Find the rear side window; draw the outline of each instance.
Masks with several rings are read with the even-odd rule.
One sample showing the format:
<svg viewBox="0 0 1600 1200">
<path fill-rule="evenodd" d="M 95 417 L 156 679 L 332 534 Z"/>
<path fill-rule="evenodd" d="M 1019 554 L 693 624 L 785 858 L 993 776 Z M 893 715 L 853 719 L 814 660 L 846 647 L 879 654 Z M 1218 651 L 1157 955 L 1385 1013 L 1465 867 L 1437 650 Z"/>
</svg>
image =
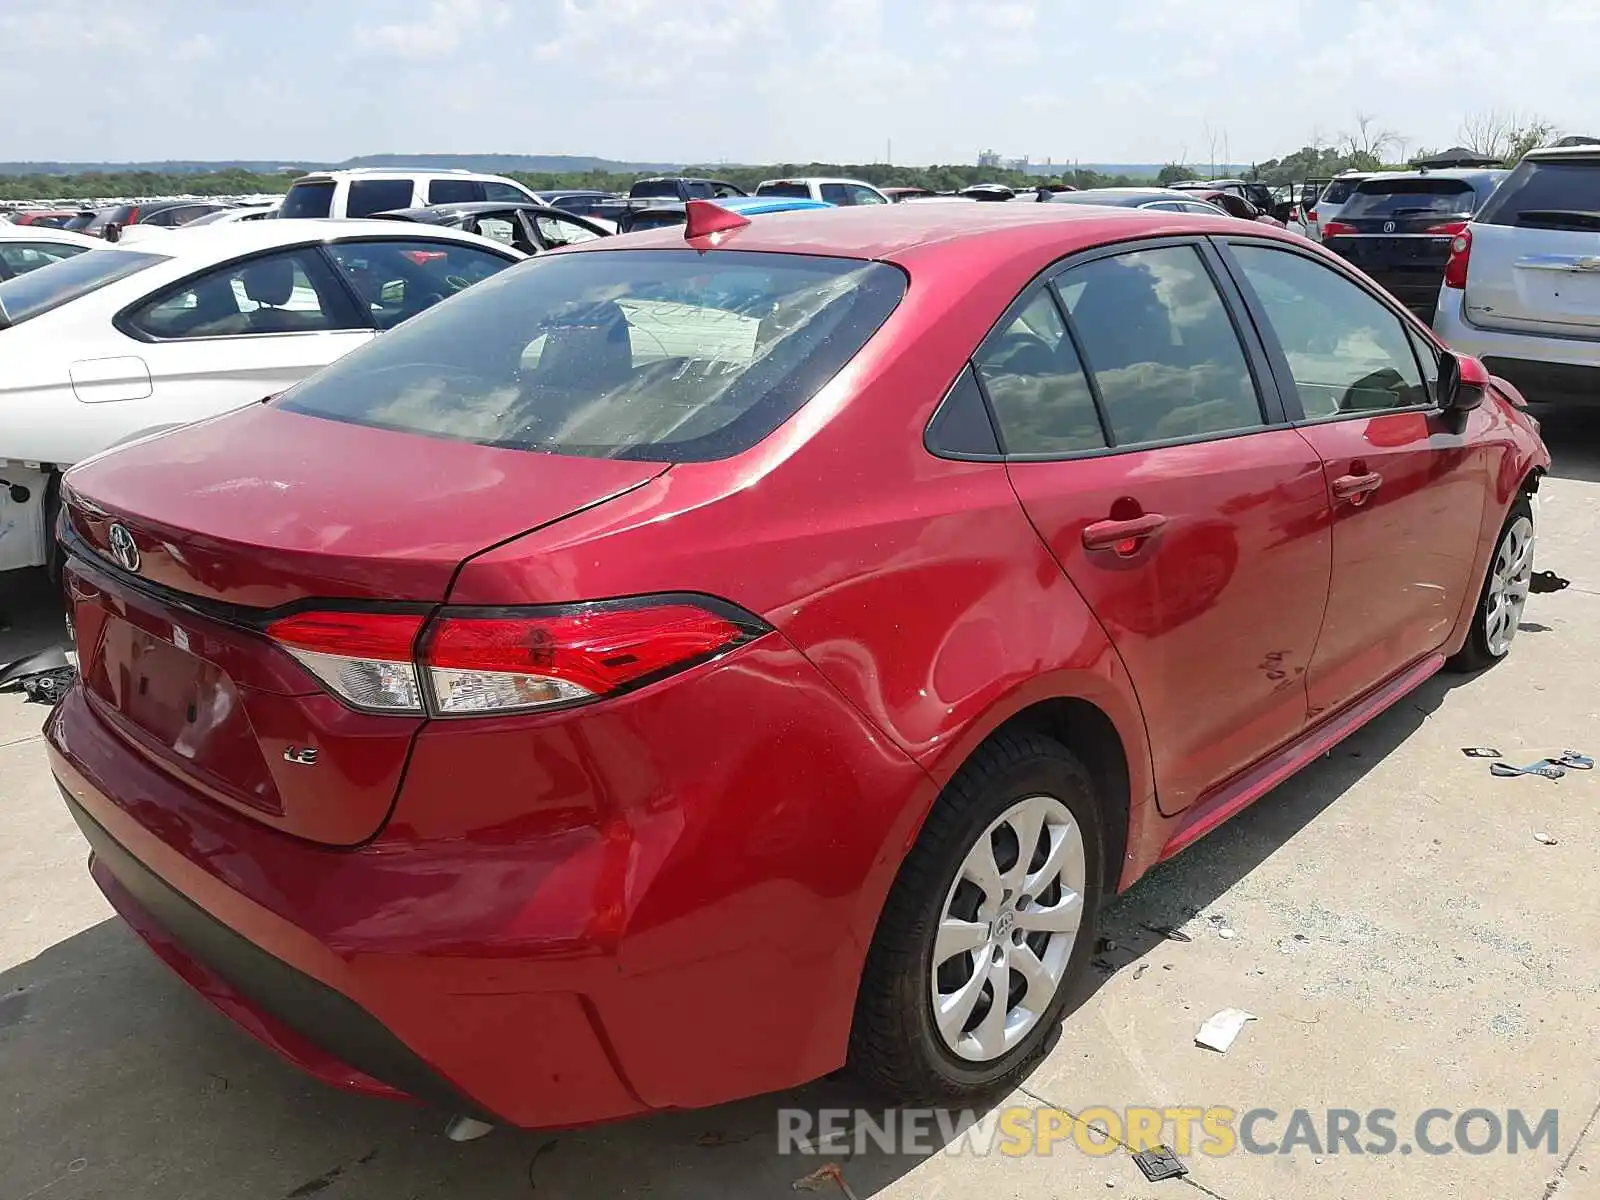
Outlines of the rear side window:
<svg viewBox="0 0 1600 1200">
<path fill-rule="evenodd" d="M 395 240 L 336 243 L 326 247 L 358 295 L 367 304 L 372 319 L 380 329 L 388 329 L 512 264 L 510 260 L 474 247 L 443 242 Z"/>
<path fill-rule="evenodd" d="M 1106 444 L 1089 385 L 1056 303 L 1048 291 L 1041 291 L 980 354 L 975 362 L 1001 431 L 1007 454 L 1063 454 L 1104 448 Z"/>
<path fill-rule="evenodd" d="M 279 215 L 283 218 L 325 218 L 331 214 L 335 187 L 334 181 L 329 180 L 295 184 L 291 186 L 282 204 Z"/>
<path fill-rule="evenodd" d="M 1579 230 L 1600 230 L 1600 157 L 1568 160 L 1542 160 L 1524 159 L 1502 183 L 1476 220 L 1481 224 Z"/>
<path fill-rule="evenodd" d="M 1329 183 L 1323 192 L 1318 202 L 1337 205 L 1345 204 L 1349 199 L 1356 186 L 1356 182 L 1338 180 Z"/>
<path fill-rule="evenodd" d="M 906 292 L 905 275 L 888 264 L 788 254 L 673 250 L 553 255 L 525 263 L 386 335 L 286 394 L 280 403 L 289 410 L 360 424 L 500 446 L 581 456 L 662 461 L 707 461 L 739 453 L 753 446 L 799 409 L 865 345 Z"/>
<path fill-rule="evenodd" d="M 169 261 L 169 256 L 108 248 L 104 250 L 94 250 L 41 267 L 0 284 L 0 328 L 18 324 L 162 262 Z"/>
<path fill-rule="evenodd" d="M 459 179 L 434 179 L 428 183 L 427 201 L 430 205 L 473 202 L 485 199 L 481 184 L 471 180 Z"/>
<path fill-rule="evenodd" d="M 756 195 L 761 196 L 771 196 L 789 198 L 810 198 L 810 190 L 806 184 L 797 182 L 778 182 L 776 183 L 765 183 L 758 187 Z"/>
<path fill-rule="evenodd" d="M 823 183 L 819 188 L 819 198 L 824 202 L 836 205 L 848 205 L 852 203 L 848 189 L 842 184 Z"/>
<path fill-rule="evenodd" d="M 1059 282 L 1088 366 L 1100 392 L 1114 446 L 1120 446 L 1241 431 L 1262 426 L 1264 421 L 1248 361 L 1222 300 L 1198 252 L 1189 245 L 1139 251 L 1100 259 L 1070 269 Z"/>
<path fill-rule="evenodd" d="M 230 264 L 185 282 L 130 313 L 125 320 L 136 331 L 160 340 L 311 332 L 367 327 L 351 309 L 349 300 L 316 250 L 297 250 L 262 256 Z"/>
<path fill-rule="evenodd" d="M 528 201 L 528 195 L 517 188 L 507 183 L 490 180 L 481 183 L 485 200 L 498 203 L 511 202 L 524 202 Z"/>
<path fill-rule="evenodd" d="M 1372 181 L 1360 185 L 1339 215 L 1343 221 L 1364 217 L 1442 216 L 1471 213 L 1476 208 L 1476 195 L 1471 185 L 1464 180 L 1434 178 Z"/>
<path fill-rule="evenodd" d="M 413 203 L 413 183 L 407 179 L 380 179 L 376 180 L 357 180 L 350 185 L 346 207 L 346 216 L 353 218 L 369 216 L 376 213 L 411 207 Z"/>
</svg>

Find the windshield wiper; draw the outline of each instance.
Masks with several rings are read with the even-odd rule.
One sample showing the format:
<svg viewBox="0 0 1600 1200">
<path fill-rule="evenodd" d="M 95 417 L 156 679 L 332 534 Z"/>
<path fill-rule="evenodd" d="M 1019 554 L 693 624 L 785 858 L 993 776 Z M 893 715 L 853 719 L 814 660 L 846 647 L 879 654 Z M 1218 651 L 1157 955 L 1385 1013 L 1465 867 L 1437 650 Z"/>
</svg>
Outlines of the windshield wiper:
<svg viewBox="0 0 1600 1200">
<path fill-rule="evenodd" d="M 1588 210 L 1573 210 L 1539 209 L 1539 210 L 1518 210 L 1517 215 L 1519 222 L 1531 224 L 1571 225 L 1583 228 L 1600 228 L 1600 211 Z"/>
</svg>

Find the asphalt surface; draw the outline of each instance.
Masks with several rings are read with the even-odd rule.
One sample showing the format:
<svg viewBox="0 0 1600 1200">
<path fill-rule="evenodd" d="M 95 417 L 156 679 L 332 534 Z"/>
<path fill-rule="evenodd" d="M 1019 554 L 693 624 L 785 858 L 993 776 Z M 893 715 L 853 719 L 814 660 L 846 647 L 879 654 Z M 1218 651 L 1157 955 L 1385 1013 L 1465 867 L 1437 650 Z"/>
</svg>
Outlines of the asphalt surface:
<svg viewBox="0 0 1600 1200">
<path fill-rule="evenodd" d="M 85 847 L 57 797 L 37 735 L 44 709 L 0 695 L 0 1197 L 4 1200 L 300 1200 L 410 1200 L 425 1197 L 777 1197 L 830 1160 L 856 1197 L 1305 1197 L 1492 1197 L 1496 1200 L 1600 1199 L 1600 907 L 1592 884 L 1600 843 L 1600 775 L 1574 772 L 1561 781 L 1496 778 L 1460 748 L 1492 744 L 1518 764 L 1564 748 L 1600 750 L 1600 411 L 1544 416 L 1557 467 L 1544 492 L 1538 564 L 1573 581 L 1568 591 L 1532 597 L 1511 660 L 1478 678 L 1440 677 L 1118 900 L 1108 915 L 1099 966 L 1050 1056 L 1009 1105 L 1211 1106 L 1278 1111 L 1256 1139 L 1281 1139 L 1292 1110 L 1306 1108 L 1320 1129 L 1327 1108 L 1395 1110 L 1402 1143 L 1426 1109 L 1559 1112 L 1557 1151 L 1355 1154 L 1298 1146 L 1283 1154 L 1186 1155 L 1189 1180 L 1147 1184 L 1123 1152 L 1093 1158 L 1067 1140 L 1046 1156 L 859 1153 L 809 1158 L 777 1154 L 778 1109 L 871 1105 L 847 1077 L 723 1107 L 568 1133 L 501 1131 L 466 1145 L 445 1140 L 440 1114 L 330 1091 L 275 1060 L 189 993 L 112 915 L 84 872 Z M 0 635 L 0 661 L 51 642 L 61 625 L 42 582 L 32 578 L 0 595 L 14 628 Z M 1201 1021 L 1226 1006 L 1256 1014 L 1224 1056 L 1194 1046 Z"/>
</svg>

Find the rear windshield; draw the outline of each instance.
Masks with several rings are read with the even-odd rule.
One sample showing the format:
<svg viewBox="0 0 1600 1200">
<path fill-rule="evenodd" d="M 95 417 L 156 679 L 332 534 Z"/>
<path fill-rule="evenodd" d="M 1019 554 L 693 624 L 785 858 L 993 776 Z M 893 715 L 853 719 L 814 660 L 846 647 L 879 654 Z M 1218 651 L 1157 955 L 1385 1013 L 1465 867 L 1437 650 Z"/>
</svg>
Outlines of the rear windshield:
<svg viewBox="0 0 1600 1200">
<path fill-rule="evenodd" d="M 764 183 L 757 188 L 756 196 L 771 196 L 791 198 L 810 198 L 810 190 L 806 184 L 795 182 L 781 182 L 777 183 Z"/>
<path fill-rule="evenodd" d="M 668 208 L 655 211 L 647 210 L 631 215 L 626 223 L 628 232 L 686 224 L 687 217 L 685 212 L 677 208 Z"/>
<path fill-rule="evenodd" d="M 678 180 L 667 179 L 663 180 L 647 180 L 636 183 L 630 188 L 629 195 L 635 198 L 650 198 L 667 197 L 678 198 L 680 194 L 680 184 Z"/>
<path fill-rule="evenodd" d="M 1434 178 L 1369 181 L 1359 186 L 1341 212 L 1341 219 L 1350 220 L 1365 216 L 1451 215 L 1472 212 L 1476 206 L 1476 195 L 1470 183 L 1455 179 Z"/>
<path fill-rule="evenodd" d="M 330 216 L 335 185 L 332 180 L 304 183 L 297 183 L 291 186 L 282 203 L 279 215 L 283 218 L 324 218 Z"/>
<path fill-rule="evenodd" d="M 154 265 L 168 260 L 170 256 L 107 248 L 103 250 L 93 250 L 64 259 L 0 283 L 0 329 L 18 324 Z"/>
<path fill-rule="evenodd" d="M 752 447 L 800 408 L 863 347 L 905 294 L 905 276 L 893 266 L 857 260 L 748 252 L 699 253 L 686 250 L 567 253 L 538 258 L 488 280 L 393 330 L 289 391 L 278 403 L 288 410 L 352 423 L 506 447 L 590 457 L 682 462 L 721 459 Z"/>
<path fill-rule="evenodd" d="M 1572 160 L 1523 160 L 1503 182 L 1477 219 L 1480 224 L 1592 230 L 1600 227 L 1600 158 Z"/>
</svg>

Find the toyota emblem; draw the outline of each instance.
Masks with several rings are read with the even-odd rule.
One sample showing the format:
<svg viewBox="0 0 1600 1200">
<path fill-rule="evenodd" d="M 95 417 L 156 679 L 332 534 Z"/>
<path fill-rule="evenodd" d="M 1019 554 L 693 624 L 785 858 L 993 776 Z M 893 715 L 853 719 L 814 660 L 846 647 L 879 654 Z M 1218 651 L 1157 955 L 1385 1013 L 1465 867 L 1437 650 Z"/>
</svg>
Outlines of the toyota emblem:
<svg viewBox="0 0 1600 1200">
<path fill-rule="evenodd" d="M 108 528 L 108 545 L 113 558 L 128 572 L 138 572 L 140 565 L 140 553 L 130 531 L 123 525 L 115 523 Z"/>
<path fill-rule="evenodd" d="M 1396 229 L 1396 222 L 1391 220 L 1384 223 L 1383 230 L 1386 233 L 1393 233 Z"/>
</svg>

